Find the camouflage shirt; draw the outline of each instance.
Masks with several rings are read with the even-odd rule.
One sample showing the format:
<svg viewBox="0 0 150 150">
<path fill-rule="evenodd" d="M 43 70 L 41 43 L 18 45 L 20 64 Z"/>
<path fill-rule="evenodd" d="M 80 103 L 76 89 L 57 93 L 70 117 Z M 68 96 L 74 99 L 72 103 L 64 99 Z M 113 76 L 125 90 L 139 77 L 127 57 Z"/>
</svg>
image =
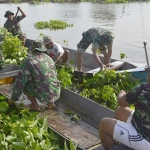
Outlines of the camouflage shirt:
<svg viewBox="0 0 150 150">
<path fill-rule="evenodd" d="M 53 102 L 57 100 L 59 98 L 60 94 L 60 83 L 58 79 L 57 80 L 57 75 L 54 61 L 46 54 L 41 52 L 39 52 L 29 57 L 24 60 L 21 66 L 21 69 L 18 74 L 16 78 L 14 87 L 11 99 L 17 101 L 22 93 L 23 91 L 25 94 L 29 94 L 41 101 Z"/>
<path fill-rule="evenodd" d="M 114 38 L 114 34 L 110 31 L 106 29 L 98 28 L 92 28 L 90 29 L 82 34 L 84 38 L 85 38 L 91 43 L 97 43 L 102 46 L 106 46 L 104 45 L 108 46 L 112 43 Z"/>
<path fill-rule="evenodd" d="M 22 16 L 17 16 L 15 20 L 16 21 L 13 20 L 8 20 L 8 18 L 4 25 L 4 29 L 5 28 L 15 36 L 18 35 L 22 34 L 21 27 L 19 22 L 22 20 Z M 14 21 L 14 25 L 12 26 L 13 22 Z M 11 28 L 12 27 L 12 30 Z"/>
<path fill-rule="evenodd" d="M 134 104 L 135 108 L 135 111 L 133 115 L 132 124 L 140 135 L 141 135 L 147 140 L 150 142 L 150 83 L 142 83 L 132 89 L 130 92 L 128 92 L 125 96 L 126 101 L 130 104 Z"/>
</svg>

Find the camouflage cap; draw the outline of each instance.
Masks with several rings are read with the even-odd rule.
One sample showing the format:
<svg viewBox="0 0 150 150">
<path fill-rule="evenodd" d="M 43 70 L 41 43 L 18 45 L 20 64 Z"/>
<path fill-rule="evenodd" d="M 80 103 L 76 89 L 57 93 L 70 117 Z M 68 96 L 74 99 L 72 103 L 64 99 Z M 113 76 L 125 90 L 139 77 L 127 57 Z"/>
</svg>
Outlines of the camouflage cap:
<svg viewBox="0 0 150 150">
<path fill-rule="evenodd" d="M 7 18 L 7 15 L 10 14 L 14 15 L 15 14 L 11 11 L 6 11 L 4 17 Z"/>
<path fill-rule="evenodd" d="M 47 50 L 43 44 L 44 43 L 40 40 L 35 40 L 34 42 L 33 40 L 32 47 L 31 45 L 30 50 L 33 50 L 31 51 L 35 50 L 42 51 L 43 52 Z"/>
<path fill-rule="evenodd" d="M 49 44 L 47 43 L 52 42 L 52 40 L 50 36 L 45 36 L 43 40 L 44 45 Z"/>
</svg>

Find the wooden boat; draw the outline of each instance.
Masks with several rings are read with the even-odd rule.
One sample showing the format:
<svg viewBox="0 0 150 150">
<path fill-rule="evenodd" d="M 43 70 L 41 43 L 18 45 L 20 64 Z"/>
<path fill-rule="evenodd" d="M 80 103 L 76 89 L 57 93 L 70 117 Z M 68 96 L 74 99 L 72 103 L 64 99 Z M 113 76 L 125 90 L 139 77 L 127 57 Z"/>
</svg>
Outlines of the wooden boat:
<svg viewBox="0 0 150 150">
<path fill-rule="evenodd" d="M 82 150 L 103 150 L 103 148 L 99 139 L 98 130 L 99 123 L 102 118 L 106 117 L 110 117 L 114 118 L 114 111 L 111 110 L 89 99 L 82 97 L 79 95 L 69 90 L 65 89 L 66 90 L 62 90 L 60 99 L 56 102 L 56 108 L 41 113 L 41 116 L 47 116 L 48 118 L 49 126 L 62 137 L 67 140 L 71 140 L 77 145 L 77 149 Z M 0 78 L 8 77 L 12 76 L 16 76 L 20 68 L 20 67 L 15 66 L 11 65 L 6 65 L 0 72 Z M 92 70 L 98 67 L 91 54 L 84 54 L 84 64 L 83 62 L 84 71 L 87 72 Z M 119 71 L 123 71 L 126 70 L 131 69 L 131 73 L 138 73 L 142 72 L 141 69 L 138 68 L 130 63 L 124 62 L 123 65 L 118 68 Z M 8 85 L 4 85 L 0 86 L 0 92 L 9 98 L 10 98 L 12 91 L 13 85 L 11 84 L 6 84 Z M 82 119 L 78 121 L 76 122 L 71 120 L 73 116 L 68 116 L 68 115 L 64 113 L 67 109 L 72 110 L 70 111 L 76 112 L 74 113 Z M 70 60 L 76 60 L 76 51 L 74 50 L 69 49 L 70 55 Z M 128 148 L 123 145 L 117 145 L 114 150 L 130 150 L 130 148 Z M 28 47 L 32 45 L 32 40 L 26 41 L 29 42 L 26 46 Z M 26 104 L 29 102 L 27 98 L 25 98 L 24 103 Z M 112 59 L 111 58 L 111 63 L 116 62 L 116 60 Z M 143 66 L 143 71 L 144 73 L 144 68 Z M 76 71 L 76 72 L 78 76 L 78 72 Z M 140 79 L 143 79 L 143 75 L 142 78 Z M 43 104 L 38 103 L 41 105 Z"/>
<path fill-rule="evenodd" d="M 61 95 L 59 100 L 57 101 L 56 102 L 56 108 L 54 109 L 48 110 L 40 113 L 40 117 L 43 116 L 47 116 L 49 125 L 51 129 L 53 129 L 60 137 L 69 141 L 71 139 L 77 146 L 77 150 L 103 150 L 100 139 L 99 138 L 99 132 L 98 128 L 100 120 L 105 117 L 110 117 L 114 118 L 114 111 L 111 110 L 89 99 L 82 97 L 79 95 L 69 90 L 65 89 L 61 91 Z M 0 72 L 0 78 L 9 77 L 15 77 L 14 71 L 15 71 L 20 68 L 17 68 L 9 65 L 5 67 Z M 13 84 L 3 84 L 5 85 L 0 85 L 0 93 L 4 95 L 9 98 L 11 97 L 12 90 L 13 88 Z M 22 95 L 17 103 L 22 102 L 26 105 L 30 103 L 30 102 L 25 95 Z M 130 148 L 128 148 L 123 145 L 117 145 L 114 150 L 130 150 Z M 63 112 L 66 112 L 66 110 L 71 110 L 72 113 L 73 111 L 73 115 L 69 115 Z M 81 118 L 81 120 L 71 120 L 76 116 Z M 41 105 L 42 107 L 42 105 L 39 100 L 38 102 L 40 106 Z M 1 72 L 4 71 L 6 72 Z"/>
<path fill-rule="evenodd" d="M 88 77 L 92 77 L 98 70 L 99 72 L 99 67 L 98 65 L 93 58 L 93 55 L 88 53 L 84 53 L 83 58 L 83 73 L 77 71 L 76 54 L 76 50 L 71 49 L 67 48 L 63 48 L 69 50 L 69 61 L 73 61 L 75 63 L 73 64 L 68 63 L 69 65 L 73 65 L 74 69 L 75 69 L 74 74 L 75 77 L 79 77 L 78 76 L 82 77 L 84 72 L 85 73 L 86 73 Z M 147 81 L 147 77 L 144 67 L 145 69 L 145 65 L 144 65 L 141 67 L 139 67 L 133 64 L 128 62 L 120 61 L 113 59 L 111 59 L 110 62 L 113 66 L 112 68 L 107 68 L 110 69 L 114 69 L 118 71 L 118 72 L 122 72 L 126 71 L 131 73 L 133 77 L 140 79 L 142 82 L 146 82 Z M 29 48 L 32 44 L 33 40 L 29 39 L 27 39 L 25 45 L 25 47 Z M 13 69 L 13 72 L 10 73 L 17 74 L 18 68 L 15 67 L 17 66 L 9 66 L 10 71 L 11 70 Z M 99 56 L 102 61 L 103 61 L 103 57 L 101 56 Z M 6 71 L 2 71 L 1 74 L 3 73 Z M 1 38 L 0 41 L 2 41 Z M 16 68 L 13 68 L 14 67 Z"/>
<path fill-rule="evenodd" d="M 144 67 L 145 69 L 145 65 L 144 65 L 141 67 L 139 67 L 133 64 L 128 62 L 120 61 L 113 59 L 111 59 L 110 62 L 114 67 L 107 69 L 114 69 L 118 71 L 118 72 L 122 72 L 126 71 L 131 73 L 133 76 L 134 77 L 139 79 L 143 82 L 145 82 L 147 81 L 147 77 Z M 93 60 L 93 55 L 89 53 L 84 53 L 83 58 L 83 72 L 87 74 L 90 77 L 100 69 L 98 65 L 94 59 Z M 77 76 L 82 76 L 83 73 L 77 71 L 76 54 L 76 50 L 71 49 L 67 48 L 63 48 L 69 50 L 69 60 L 73 61 L 74 63 L 75 64 L 70 64 L 74 66 L 75 70 L 74 75 Z M 27 39 L 25 45 L 25 46 L 29 48 L 32 44 L 33 40 L 29 39 Z M 101 56 L 99 56 L 102 61 L 103 61 L 103 57 Z"/>
</svg>

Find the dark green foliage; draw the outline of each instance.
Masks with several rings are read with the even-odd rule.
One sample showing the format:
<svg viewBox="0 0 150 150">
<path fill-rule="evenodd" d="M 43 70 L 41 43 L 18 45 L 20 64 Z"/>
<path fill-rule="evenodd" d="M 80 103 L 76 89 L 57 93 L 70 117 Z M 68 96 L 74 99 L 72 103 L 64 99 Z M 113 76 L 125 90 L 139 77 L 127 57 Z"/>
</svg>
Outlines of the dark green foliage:
<svg viewBox="0 0 150 150">
<path fill-rule="evenodd" d="M 127 92 L 136 85 L 139 84 L 140 81 L 137 79 L 133 78 L 131 74 L 127 72 L 119 73 L 118 73 L 114 70 L 108 70 L 102 71 L 97 73 L 93 76 L 89 74 L 77 72 L 75 70 L 74 74 L 69 75 L 70 73 L 69 74 L 70 71 L 67 72 L 67 68 L 64 67 L 60 76 L 58 71 L 58 74 L 59 78 L 62 82 L 63 87 L 66 87 L 71 90 L 75 92 L 76 92 L 82 96 L 90 99 L 100 104 L 113 110 L 116 109 L 117 105 L 117 96 L 120 90 L 124 90 Z M 69 80 L 69 84 L 67 83 Z"/>
</svg>

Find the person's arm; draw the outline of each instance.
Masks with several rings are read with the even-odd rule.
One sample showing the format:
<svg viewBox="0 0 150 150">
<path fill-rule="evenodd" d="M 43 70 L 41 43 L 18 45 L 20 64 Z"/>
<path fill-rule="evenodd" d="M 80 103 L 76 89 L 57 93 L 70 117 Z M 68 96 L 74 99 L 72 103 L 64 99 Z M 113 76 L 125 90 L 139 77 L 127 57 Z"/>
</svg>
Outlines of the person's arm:
<svg viewBox="0 0 150 150">
<path fill-rule="evenodd" d="M 93 56 L 95 60 L 99 65 L 102 71 L 103 70 L 105 69 L 105 66 L 100 59 L 98 55 L 98 51 L 93 49 Z"/>
<path fill-rule="evenodd" d="M 58 54 L 55 60 L 54 59 L 55 65 L 58 61 L 59 62 L 63 55 L 64 54 L 60 52 L 59 54 L 58 52 Z"/>
<path fill-rule="evenodd" d="M 60 61 L 63 55 L 64 51 L 62 47 L 59 43 L 55 43 L 53 44 L 55 51 L 55 52 L 57 55 L 57 56 L 54 61 L 55 63 L 55 64 Z"/>
<path fill-rule="evenodd" d="M 110 61 L 112 53 L 112 45 L 111 43 L 108 47 L 108 51 L 107 58 L 105 61 L 106 61 L 106 65 L 109 65 L 110 63 Z"/>
<path fill-rule="evenodd" d="M 26 17 L 26 14 L 22 11 L 21 7 L 17 7 L 20 12 L 21 12 L 22 16 L 21 17 L 22 19 Z"/>
<path fill-rule="evenodd" d="M 118 95 L 118 105 L 122 107 L 127 107 L 128 105 L 128 104 L 125 99 L 126 93 L 124 90 L 121 90 Z"/>
<path fill-rule="evenodd" d="M 139 100 L 139 96 L 142 92 L 143 89 L 145 85 L 145 83 L 141 83 L 137 85 L 128 92 L 127 93 L 123 90 L 120 91 L 118 95 L 118 102 L 119 106 L 123 107 L 127 107 L 129 104 L 133 104 L 137 102 Z"/>
<path fill-rule="evenodd" d="M 83 54 L 79 52 L 77 52 L 77 59 L 78 71 L 82 72 L 82 68 L 83 58 Z"/>
<path fill-rule="evenodd" d="M 145 69 L 145 70 L 147 74 L 147 83 L 149 83 L 150 81 L 150 66 L 146 66 Z"/>
</svg>

